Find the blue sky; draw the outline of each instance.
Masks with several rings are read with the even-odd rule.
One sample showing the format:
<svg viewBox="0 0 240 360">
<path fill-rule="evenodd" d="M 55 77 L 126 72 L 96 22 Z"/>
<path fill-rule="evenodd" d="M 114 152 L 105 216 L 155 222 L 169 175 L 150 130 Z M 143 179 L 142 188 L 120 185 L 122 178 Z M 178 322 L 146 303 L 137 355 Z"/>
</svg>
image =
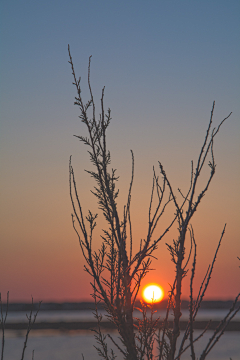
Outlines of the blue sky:
<svg viewBox="0 0 240 360">
<path fill-rule="evenodd" d="M 213 221 L 216 226 L 222 221 L 217 234 L 221 232 L 222 223 L 230 215 L 230 233 L 233 243 L 229 257 L 240 252 L 238 236 L 240 230 L 235 209 L 239 209 L 239 183 L 240 177 L 239 162 L 240 108 L 239 104 L 240 84 L 240 5 L 239 1 L 84 1 L 30 1 L 2 0 L 0 5 L 1 17 L 1 83 L 0 87 L 1 145 L 1 180 L 3 187 L 1 210 L 4 257 L 10 262 L 12 252 L 33 255 L 36 250 L 40 254 L 50 253 L 45 267 L 50 268 L 53 254 L 59 241 L 70 253 L 76 251 L 67 247 L 74 237 L 69 216 L 71 209 L 68 194 L 68 158 L 71 153 L 79 167 L 79 177 L 83 188 L 89 184 L 81 169 L 88 167 L 87 156 L 72 135 L 84 132 L 83 126 L 79 124 L 77 109 L 73 104 L 75 94 L 66 46 L 70 45 L 76 71 L 82 78 L 83 99 L 88 100 L 87 77 L 88 58 L 92 54 L 91 77 L 92 86 L 97 105 L 100 99 L 102 86 L 106 86 L 105 107 L 111 107 L 113 119 L 109 134 L 109 144 L 122 180 L 121 184 L 124 190 L 130 176 L 130 148 L 134 151 L 136 163 L 136 207 L 141 196 L 147 204 L 151 186 L 152 167 L 160 159 L 177 187 L 189 180 L 190 160 L 197 155 L 208 124 L 213 100 L 216 100 L 215 125 L 232 111 L 232 115 L 216 142 L 217 179 L 211 194 L 220 215 Z M 25 275 L 20 275 L 26 279 L 26 289 L 35 286 L 33 281 Z M 33 272 L 39 278 L 41 262 L 40 257 Z M 213 209 L 207 201 L 202 215 Z M 13 284 L 14 270 L 5 283 Z M 15 298 L 22 295 L 11 285 Z M 56 297 L 63 298 L 61 291 L 56 289 Z M 60 254 L 55 268 L 61 267 Z M 233 267 L 230 274 L 235 274 Z M 143 194 L 146 187 L 149 191 Z"/>
</svg>

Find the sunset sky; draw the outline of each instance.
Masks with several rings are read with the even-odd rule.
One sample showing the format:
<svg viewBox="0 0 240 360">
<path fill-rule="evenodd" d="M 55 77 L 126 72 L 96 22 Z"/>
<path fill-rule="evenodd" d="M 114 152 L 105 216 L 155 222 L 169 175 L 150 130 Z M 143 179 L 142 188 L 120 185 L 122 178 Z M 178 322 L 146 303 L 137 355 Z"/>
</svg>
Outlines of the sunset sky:
<svg viewBox="0 0 240 360">
<path fill-rule="evenodd" d="M 68 180 L 68 161 L 71 154 L 85 216 L 90 208 L 94 212 L 98 211 L 94 196 L 90 192 L 94 184 L 84 169 L 91 169 L 86 148 L 73 135 L 86 135 L 86 130 L 78 117 L 78 108 L 73 105 L 75 93 L 67 49 L 70 45 L 76 72 L 81 78 L 83 100 L 88 101 L 87 73 L 88 59 L 92 54 L 91 81 L 98 113 L 100 109 L 101 88 L 105 86 L 105 108 L 112 109 L 112 121 L 108 133 L 108 145 L 112 155 L 112 167 L 118 169 L 120 194 L 119 211 L 121 215 L 126 200 L 131 172 L 131 148 L 135 157 L 135 174 L 132 198 L 133 240 L 137 250 L 140 239 L 146 237 L 153 165 L 158 173 L 158 160 L 162 163 L 174 189 L 186 192 L 190 181 L 191 159 L 195 164 L 206 133 L 213 101 L 216 101 L 213 125 L 215 126 L 232 111 L 231 116 L 223 126 L 214 143 L 217 167 L 215 177 L 192 222 L 197 243 L 196 290 L 199 285 L 213 256 L 224 225 L 228 223 L 206 299 L 232 299 L 240 290 L 240 237 L 240 191 L 240 139 L 240 1 L 202 0 L 203 1 L 81 0 L 2 0 L 0 6 L 1 19 L 0 102 L 0 178 L 1 184 L 0 223 L 0 291 L 4 299 L 8 290 L 12 301 L 31 301 L 31 294 L 35 301 L 79 301 L 91 299 L 90 277 L 83 271 L 84 263 L 76 235 L 72 227 Z M 174 228 L 159 245 L 153 265 L 154 270 L 144 280 L 143 284 L 157 282 L 163 287 L 166 295 L 174 276 L 174 266 L 166 249 L 165 242 L 171 242 L 176 234 Z M 94 242 L 97 249 L 104 224 L 100 216 Z M 158 231 L 167 226 L 174 213 L 169 212 L 163 219 Z M 183 285 L 183 298 L 189 297 L 189 275 Z M 207 179 L 207 166 L 201 184 Z"/>
</svg>

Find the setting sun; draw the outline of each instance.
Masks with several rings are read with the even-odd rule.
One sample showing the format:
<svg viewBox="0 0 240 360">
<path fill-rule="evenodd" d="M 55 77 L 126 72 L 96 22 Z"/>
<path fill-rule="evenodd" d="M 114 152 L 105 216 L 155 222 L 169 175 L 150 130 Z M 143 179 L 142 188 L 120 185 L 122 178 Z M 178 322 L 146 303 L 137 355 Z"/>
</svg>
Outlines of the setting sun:
<svg viewBox="0 0 240 360">
<path fill-rule="evenodd" d="M 155 302 L 159 302 L 163 299 L 164 295 L 164 292 L 162 287 L 157 284 L 149 284 L 144 287 L 142 292 L 142 296 L 145 302 L 150 303 Z"/>
</svg>

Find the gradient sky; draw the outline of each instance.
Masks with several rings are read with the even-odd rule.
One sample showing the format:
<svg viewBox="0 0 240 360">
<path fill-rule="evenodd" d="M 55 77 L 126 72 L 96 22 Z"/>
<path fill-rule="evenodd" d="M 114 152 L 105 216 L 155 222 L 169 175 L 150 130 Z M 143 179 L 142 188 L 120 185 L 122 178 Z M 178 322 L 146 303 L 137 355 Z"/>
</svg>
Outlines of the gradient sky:
<svg viewBox="0 0 240 360">
<path fill-rule="evenodd" d="M 239 262 L 240 250 L 239 194 L 240 174 L 239 158 L 240 152 L 240 45 L 240 4 L 239 0 L 165 1 L 65 0 L 49 1 L 1 0 L 1 98 L 0 159 L 1 192 L 0 287 L 4 300 L 9 289 L 11 301 L 31 301 L 31 294 L 35 300 L 54 301 L 76 301 L 90 299 L 89 276 L 83 272 L 83 259 L 71 222 L 71 208 L 68 184 L 68 160 L 72 156 L 85 214 L 89 208 L 96 212 L 96 202 L 90 191 L 93 183 L 83 169 L 90 169 L 86 148 L 71 135 L 87 134 L 78 117 L 79 111 L 73 104 L 75 94 L 67 50 L 70 43 L 76 73 L 82 77 L 83 99 L 88 100 L 87 77 L 88 56 L 92 55 L 91 81 L 96 104 L 100 105 L 101 89 L 105 86 L 105 108 L 111 107 L 113 120 L 108 132 L 108 142 L 112 155 L 112 166 L 118 169 L 120 194 L 119 212 L 127 196 L 127 188 L 131 173 L 130 148 L 135 152 L 135 176 L 132 203 L 134 242 L 136 246 L 146 233 L 148 208 L 152 181 L 152 166 L 161 161 L 175 189 L 188 190 L 191 159 L 195 162 L 203 141 L 208 123 L 213 100 L 215 100 L 214 127 L 232 111 L 232 115 L 222 128 L 215 142 L 216 175 L 193 220 L 198 249 L 196 286 L 200 283 L 212 258 L 225 222 L 227 228 L 206 298 L 232 299 L 239 292 L 240 276 Z M 164 243 L 173 240 L 174 229 L 159 246 L 153 266 L 156 270 L 148 275 L 143 283 L 158 281 L 167 292 L 174 275 L 174 269 Z M 183 297 L 188 298 L 189 279 L 187 276 L 183 288 Z M 161 227 L 168 223 L 170 214 L 165 217 Z M 104 225 L 99 219 L 97 235 Z M 95 237 L 96 248 L 100 237 Z"/>
</svg>

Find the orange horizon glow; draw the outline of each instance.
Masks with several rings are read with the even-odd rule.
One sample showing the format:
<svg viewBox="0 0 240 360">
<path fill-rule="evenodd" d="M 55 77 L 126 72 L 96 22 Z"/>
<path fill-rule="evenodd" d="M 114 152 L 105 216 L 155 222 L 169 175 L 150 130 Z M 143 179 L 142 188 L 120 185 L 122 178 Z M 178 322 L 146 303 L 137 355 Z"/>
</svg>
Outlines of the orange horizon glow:
<svg viewBox="0 0 240 360">
<path fill-rule="evenodd" d="M 164 291 L 162 287 L 159 284 L 155 283 L 150 283 L 145 286 L 142 291 L 142 297 L 146 303 L 154 303 L 162 301 L 164 297 Z"/>
</svg>

